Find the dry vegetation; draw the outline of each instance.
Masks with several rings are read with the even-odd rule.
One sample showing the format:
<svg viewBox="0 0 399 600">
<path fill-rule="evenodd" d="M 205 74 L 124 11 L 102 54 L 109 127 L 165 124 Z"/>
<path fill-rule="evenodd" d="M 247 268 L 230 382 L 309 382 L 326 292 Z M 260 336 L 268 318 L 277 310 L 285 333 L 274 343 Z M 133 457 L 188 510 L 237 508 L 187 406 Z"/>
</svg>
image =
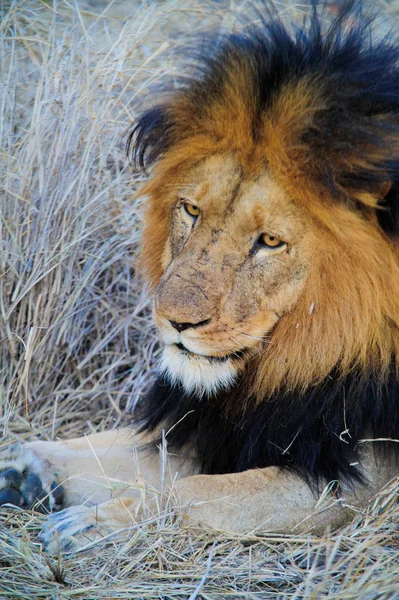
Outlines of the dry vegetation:
<svg viewBox="0 0 399 600">
<path fill-rule="evenodd" d="M 233 18 L 224 4 L 192 0 L 180 0 L 138 5 L 132 0 L 114 3 L 30 0 L 0 0 L 0 243 L 0 310 L 1 368 L 0 426 L 4 435 L 0 446 L 16 439 L 39 437 L 50 439 L 96 431 L 124 423 L 150 381 L 157 340 L 148 317 L 148 303 L 134 269 L 140 229 L 140 203 L 132 198 L 142 175 L 132 173 L 124 154 L 126 131 L 143 103 L 147 88 L 178 66 L 172 52 L 187 33 Z M 0 598 L 120 598 L 177 599 L 278 598 L 399 599 L 399 572 L 397 483 L 393 483 L 363 515 L 356 515 L 348 527 L 325 538 L 260 536 L 235 538 L 183 526 L 169 514 L 162 513 L 132 529 L 123 541 L 100 544 L 80 554 L 51 558 L 44 555 L 36 538 L 42 516 L 9 509 L 0 511 Z M 381 0 L 380 4 L 391 18 L 398 6 Z M 279 8 L 292 12 L 299 9 L 284 1 Z"/>
</svg>

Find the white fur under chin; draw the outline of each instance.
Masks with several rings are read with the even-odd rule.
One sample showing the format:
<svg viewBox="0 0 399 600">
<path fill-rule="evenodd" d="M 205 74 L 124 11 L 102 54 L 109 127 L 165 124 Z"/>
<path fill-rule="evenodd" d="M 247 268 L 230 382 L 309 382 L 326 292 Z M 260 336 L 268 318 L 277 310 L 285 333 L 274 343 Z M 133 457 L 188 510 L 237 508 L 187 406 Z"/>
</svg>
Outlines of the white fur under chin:
<svg viewBox="0 0 399 600">
<path fill-rule="evenodd" d="M 207 357 L 203 357 L 199 355 L 188 354 L 178 348 L 174 345 L 165 345 L 161 356 L 159 368 L 161 373 L 167 376 L 171 383 L 180 383 L 188 393 L 194 392 L 200 395 L 211 395 L 223 389 L 229 388 L 233 384 L 237 374 L 237 369 L 234 367 L 232 359 L 228 359 L 222 362 L 218 361 L 210 361 Z"/>
</svg>

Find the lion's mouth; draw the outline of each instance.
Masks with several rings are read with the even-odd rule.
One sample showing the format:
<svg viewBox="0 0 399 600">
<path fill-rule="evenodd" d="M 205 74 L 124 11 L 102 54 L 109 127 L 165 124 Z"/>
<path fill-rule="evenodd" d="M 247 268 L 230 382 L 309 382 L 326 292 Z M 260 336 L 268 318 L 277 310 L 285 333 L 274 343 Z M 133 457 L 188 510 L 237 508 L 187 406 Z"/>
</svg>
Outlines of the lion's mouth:
<svg viewBox="0 0 399 600">
<path fill-rule="evenodd" d="M 187 356 L 192 357 L 196 357 L 206 359 L 211 362 L 225 362 L 229 360 L 241 359 L 245 353 L 245 350 L 242 350 L 232 353 L 221 356 L 216 356 L 206 355 L 195 353 L 186 348 L 182 343 L 175 343 L 174 345 L 182 352 Z"/>
</svg>

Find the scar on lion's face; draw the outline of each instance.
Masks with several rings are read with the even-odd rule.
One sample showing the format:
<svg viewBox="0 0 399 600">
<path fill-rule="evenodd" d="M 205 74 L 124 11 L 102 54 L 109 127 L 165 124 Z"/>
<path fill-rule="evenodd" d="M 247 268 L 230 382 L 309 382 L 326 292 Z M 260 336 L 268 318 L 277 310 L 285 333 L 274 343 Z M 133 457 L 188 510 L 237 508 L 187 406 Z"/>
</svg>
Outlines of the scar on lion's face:
<svg viewBox="0 0 399 600">
<path fill-rule="evenodd" d="M 314 256 L 318 233 L 312 225 L 312 217 L 289 197 L 265 170 L 255 177 L 247 176 L 234 157 L 217 155 L 206 159 L 183 175 L 173 191 L 175 199 L 171 212 L 170 234 L 165 247 L 162 260 L 164 272 L 157 289 L 154 304 L 154 318 L 166 346 L 163 355 L 163 368 L 179 379 L 189 390 L 201 388 L 211 392 L 221 385 L 228 385 L 248 360 L 260 352 L 267 342 L 267 335 L 283 315 L 290 311 L 297 302 L 306 283 Z"/>
</svg>

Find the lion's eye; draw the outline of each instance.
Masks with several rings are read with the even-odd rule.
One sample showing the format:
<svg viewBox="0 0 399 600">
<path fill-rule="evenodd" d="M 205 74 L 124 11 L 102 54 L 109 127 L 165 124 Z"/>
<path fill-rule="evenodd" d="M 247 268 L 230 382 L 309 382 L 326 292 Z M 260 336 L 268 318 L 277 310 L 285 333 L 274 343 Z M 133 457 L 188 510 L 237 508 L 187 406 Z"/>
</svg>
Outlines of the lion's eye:
<svg viewBox="0 0 399 600">
<path fill-rule="evenodd" d="M 191 217 L 195 219 L 199 216 L 200 212 L 200 209 L 196 206 L 190 203 L 186 202 L 184 202 L 183 206 L 187 214 Z"/>
<path fill-rule="evenodd" d="M 263 234 L 258 238 L 258 243 L 261 247 L 265 247 L 271 249 L 278 249 L 283 247 L 286 246 L 286 243 L 275 236 L 268 234 Z"/>
</svg>

